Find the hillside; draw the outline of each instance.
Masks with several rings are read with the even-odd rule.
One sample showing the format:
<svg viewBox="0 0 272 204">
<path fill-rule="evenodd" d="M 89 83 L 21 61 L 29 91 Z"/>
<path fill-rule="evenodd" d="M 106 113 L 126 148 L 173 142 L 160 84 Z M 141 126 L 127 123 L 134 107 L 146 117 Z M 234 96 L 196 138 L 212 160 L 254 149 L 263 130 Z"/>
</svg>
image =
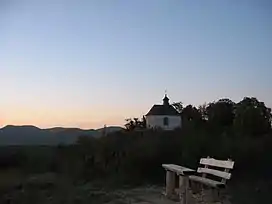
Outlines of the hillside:
<svg viewBox="0 0 272 204">
<path fill-rule="evenodd" d="M 65 128 L 59 127 L 47 129 L 41 129 L 37 127 L 33 126 L 15 126 L 9 125 L 0 129 L 0 145 L 46 145 L 71 144 L 75 142 L 79 136 L 100 137 L 104 131 L 103 128 L 94 130 L 96 129 L 85 130 L 77 128 Z M 122 130 L 122 128 L 113 126 L 111 127 L 106 127 L 106 133 Z"/>
</svg>

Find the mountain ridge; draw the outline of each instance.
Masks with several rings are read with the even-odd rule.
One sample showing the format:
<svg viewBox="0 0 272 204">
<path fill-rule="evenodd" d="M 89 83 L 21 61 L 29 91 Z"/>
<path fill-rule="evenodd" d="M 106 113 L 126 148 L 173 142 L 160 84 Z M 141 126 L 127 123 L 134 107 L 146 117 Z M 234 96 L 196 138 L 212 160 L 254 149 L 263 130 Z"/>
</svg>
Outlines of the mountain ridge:
<svg viewBox="0 0 272 204">
<path fill-rule="evenodd" d="M 65 145 L 74 144 L 77 140 L 79 136 L 99 137 L 103 135 L 104 129 L 108 133 L 123 130 L 123 128 L 118 126 L 110 126 L 105 128 L 93 129 L 83 130 L 85 129 L 75 128 L 55 127 L 42 129 L 38 127 L 30 125 L 24 125 L 20 126 L 12 125 L 7 125 L 0 129 L 0 146 L 13 145 L 57 145 L 61 144 Z"/>
</svg>

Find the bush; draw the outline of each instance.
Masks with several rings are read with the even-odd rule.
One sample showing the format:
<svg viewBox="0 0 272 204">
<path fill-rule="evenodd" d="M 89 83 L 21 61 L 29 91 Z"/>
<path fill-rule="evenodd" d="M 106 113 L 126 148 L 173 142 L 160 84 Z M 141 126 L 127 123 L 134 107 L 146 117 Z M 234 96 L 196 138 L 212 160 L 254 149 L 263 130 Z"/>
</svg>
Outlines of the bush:
<svg viewBox="0 0 272 204">
<path fill-rule="evenodd" d="M 193 168 L 197 168 L 200 157 L 210 156 L 220 159 L 232 158 L 235 162 L 235 173 L 237 178 L 240 175 L 246 175 L 250 176 L 263 174 L 272 170 L 271 160 L 272 156 L 272 147 L 271 143 L 272 135 L 267 135 L 259 138 L 243 137 L 239 135 L 233 135 L 233 131 L 225 132 L 218 134 L 202 129 L 197 130 L 193 128 L 186 129 L 168 132 L 158 131 L 136 132 L 120 132 L 97 140 L 89 147 L 96 145 L 95 151 L 90 149 L 88 153 L 84 153 L 79 157 L 87 157 L 92 158 L 92 165 L 88 164 L 88 160 L 84 160 L 84 171 L 97 178 L 124 178 L 131 181 L 164 181 L 164 169 L 160 166 L 164 163 L 175 163 Z M 78 149 L 83 149 L 84 144 L 78 144 Z"/>
</svg>

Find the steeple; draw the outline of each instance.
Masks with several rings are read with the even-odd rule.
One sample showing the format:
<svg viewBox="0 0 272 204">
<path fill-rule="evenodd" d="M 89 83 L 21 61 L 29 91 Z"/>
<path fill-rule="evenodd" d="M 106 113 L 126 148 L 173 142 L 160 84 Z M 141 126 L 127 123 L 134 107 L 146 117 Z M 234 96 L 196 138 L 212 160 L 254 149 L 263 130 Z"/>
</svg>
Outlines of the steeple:
<svg viewBox="0 0 272 204">
<path fill-rule="evenodd" d="M 169 97 L 168 99 L 167 94 L 165 94 L 165 96 L 163 100 L 163 105 L 169 105 Z"/>
</svg>

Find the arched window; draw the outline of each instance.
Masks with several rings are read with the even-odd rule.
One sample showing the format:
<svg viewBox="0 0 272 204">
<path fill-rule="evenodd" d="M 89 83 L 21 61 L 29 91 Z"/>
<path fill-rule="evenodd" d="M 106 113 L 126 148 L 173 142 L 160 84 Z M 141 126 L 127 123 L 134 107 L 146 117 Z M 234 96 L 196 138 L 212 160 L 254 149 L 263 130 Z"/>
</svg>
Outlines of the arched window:
<svg viewBox="0 0 272 204">
<path fill-rule="evenodd" d="M 163 122 L 164 126 L 168 126 L 169 125 L 169 121 L 168 117 L 164 117 L 163 120 Z"/>
</svg>

